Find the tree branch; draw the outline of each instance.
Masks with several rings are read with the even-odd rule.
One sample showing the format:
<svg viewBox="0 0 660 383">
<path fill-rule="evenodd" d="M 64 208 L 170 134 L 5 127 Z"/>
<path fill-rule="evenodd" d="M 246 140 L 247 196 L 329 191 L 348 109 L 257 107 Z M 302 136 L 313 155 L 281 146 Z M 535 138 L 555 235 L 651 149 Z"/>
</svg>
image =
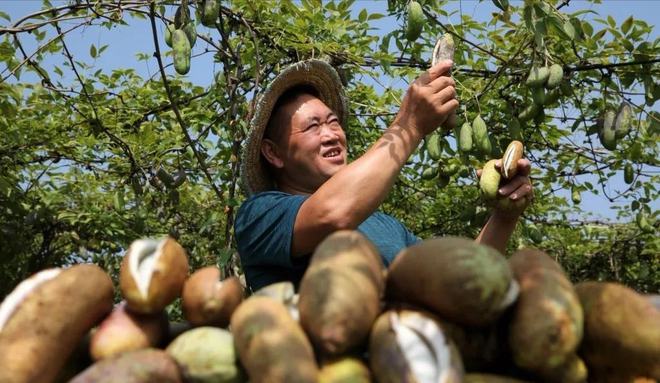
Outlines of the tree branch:
<svg viewBox="0 0 660 383">
<path fill-rule="evenodd" d="M 177 120 L 185 137 L 186 140 L 190 146 L 199 164 L 201 169 L 214 192 L 219 199 L 222 199 L 222 193 L 215 184 L 206 164 L 204 159 L 200 154 L 188 132 L 186 126 L 170 88 L 169 83 L 166 76 L 161 57 L 155 21 L 155 4 L 150 2 L 149 7 L 150 11 L 149 14 L 152 30 L 153 39 L 155 47 L 155 56 L 157 60 L 163 83 Z"/>
</svg>

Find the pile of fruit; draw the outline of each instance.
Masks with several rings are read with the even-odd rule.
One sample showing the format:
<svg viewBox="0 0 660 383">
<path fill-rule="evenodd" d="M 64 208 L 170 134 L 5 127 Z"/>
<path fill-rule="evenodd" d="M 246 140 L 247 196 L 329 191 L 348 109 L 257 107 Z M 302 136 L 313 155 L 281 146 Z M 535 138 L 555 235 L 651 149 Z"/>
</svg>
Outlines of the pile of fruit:
<svg viewBox="0 0 660 383">
<path fill-rule="evenodd" d="M 135 241 L 125 255 L 120 272 L 120 290 L 124 300 L 113 307 L 113 285 L 109 276 L 96 265 L 84 264 L 42 271 L 18 285 L 0 306 L 0 382 L 306 382 L 651 382 L 660 378 L 660 310 L 650 298 L 616 283 L 584 282 L 573 286 L 555 260 L 537 249 L 522 249 L 507 259 L 497 251 L 464 238 L 450 237 L 427 240 L 403 250 L 386 270 L 374 245 L 357 231 L 339 231 L 330 236 L 317 247 L 296 293 L 288 281 L 268 286 L 247 297 L 237 277 L 222 278 L 218 268 L 209 266 L 190 275 L 185 250 L 173 239 Z M 164 309 L 180 296 L 186 323 L 170 324 Z"/>
</svg>

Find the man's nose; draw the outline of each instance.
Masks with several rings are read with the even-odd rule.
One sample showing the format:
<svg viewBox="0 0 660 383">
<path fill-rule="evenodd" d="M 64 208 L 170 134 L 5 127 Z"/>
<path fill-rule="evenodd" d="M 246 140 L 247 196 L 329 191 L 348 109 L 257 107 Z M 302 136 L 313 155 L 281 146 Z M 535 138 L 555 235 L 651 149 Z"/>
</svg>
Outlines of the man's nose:
<svg viewBox="0 0 660 383">
<path fill-rule="evenodd" d="M 340 129 L 332 126 L 333 125 L 327 124 L 323 124 L 322 127 L 321 132 L 321 136 L 322 142 L 334 142 L 338 140 L 339 139 Z"/>
</svg>

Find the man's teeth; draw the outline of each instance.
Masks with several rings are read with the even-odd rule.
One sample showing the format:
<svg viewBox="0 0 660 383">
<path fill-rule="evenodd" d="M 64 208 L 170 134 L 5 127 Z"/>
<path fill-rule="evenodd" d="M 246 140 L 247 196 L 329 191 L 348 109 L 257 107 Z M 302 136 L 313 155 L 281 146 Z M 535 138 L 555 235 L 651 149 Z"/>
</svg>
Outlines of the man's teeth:
<svg viewBox="0 0 660 383">
<path fill-rule="evenodd" d="M 332 151 L 331 151 L 327 153 L 326 153 L 324 157 L 333 157 L 339 155 L 339 151 L 338 150 L 334 150 Z"/>
</svg>

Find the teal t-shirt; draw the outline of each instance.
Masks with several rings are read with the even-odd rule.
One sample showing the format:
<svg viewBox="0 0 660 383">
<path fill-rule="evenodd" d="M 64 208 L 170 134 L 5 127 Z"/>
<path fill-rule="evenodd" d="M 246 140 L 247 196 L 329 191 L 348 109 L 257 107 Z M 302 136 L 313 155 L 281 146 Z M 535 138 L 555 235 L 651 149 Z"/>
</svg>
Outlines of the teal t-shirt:
<svg viewBox="0 0 660 383">
<path fill-rule="evenodd" d="M 298 211 L 307 196 L 289 194 L 277 191 L 269 191 L 253 195 L 241 205 L 238 211 L 234 227 L 238 250 L 248 286 L 253 290 L 281 281 L 291 281 L 297 286 L 309 263 L 309 256 L 297 258 L 294 262 L 291 257 L 291 245 L 295 220 Z M 419 241 L 420 240 L 396 219 L 384 213 L 376 211 L 356 228 L 375 244 L 386 267 L 390 264 L 399 251 Z"/>
</svg>

